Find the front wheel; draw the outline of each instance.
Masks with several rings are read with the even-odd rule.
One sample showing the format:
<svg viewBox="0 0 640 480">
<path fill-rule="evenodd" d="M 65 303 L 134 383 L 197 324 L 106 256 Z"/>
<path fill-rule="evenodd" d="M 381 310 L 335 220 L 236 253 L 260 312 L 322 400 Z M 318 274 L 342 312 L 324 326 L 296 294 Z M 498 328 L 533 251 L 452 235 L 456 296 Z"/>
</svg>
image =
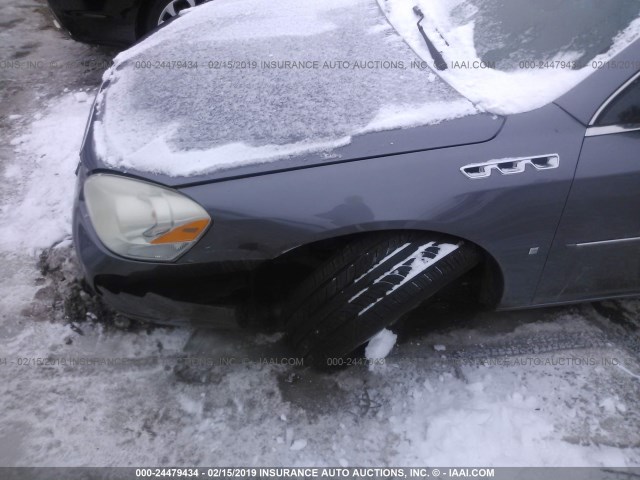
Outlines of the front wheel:
<svg viewBox="0 0 640 480">
<path fill-rule="evenodd" d="M 468 243 L 434 235 L 415 233 L 398 234 L 380 233 L 348 244 L 322 265 L 294 291 L 284 308 L 285 328 L 291 345 L 307 362 L 320 367 L 331 365 L 353 352 L 381 330 L 391 325 L 422 302 L 478 264 L 480 256 L 476 248 Z"/>
</svg>

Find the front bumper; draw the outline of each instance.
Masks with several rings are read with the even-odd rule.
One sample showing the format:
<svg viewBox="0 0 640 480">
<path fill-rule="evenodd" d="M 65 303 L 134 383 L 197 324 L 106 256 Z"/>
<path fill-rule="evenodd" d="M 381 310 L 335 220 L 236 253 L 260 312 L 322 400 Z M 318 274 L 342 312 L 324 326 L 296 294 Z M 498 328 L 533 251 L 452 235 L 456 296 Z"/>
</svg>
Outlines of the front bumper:
<svg viewBox="0 0 640 480">
<path fill-rule="evenodd" d="M 130 318 L 161 324 L 202 326 L 226 329 L 264 322 L 259 312 L 266 311 L 249 297 L 253 289 L 256 270 L 262 262 L 244 261 L 201 263 L 155 263 L 126 259 L 111 252 L 103 246 L 92 226 L 83 198 L 81 186 L 84 180 L 84 173 L 81 167 L 78 173 L 78 183 L 74 207 L 73 232 L 75 248 L 87 282 L 109 307 Z"/>
</svg>

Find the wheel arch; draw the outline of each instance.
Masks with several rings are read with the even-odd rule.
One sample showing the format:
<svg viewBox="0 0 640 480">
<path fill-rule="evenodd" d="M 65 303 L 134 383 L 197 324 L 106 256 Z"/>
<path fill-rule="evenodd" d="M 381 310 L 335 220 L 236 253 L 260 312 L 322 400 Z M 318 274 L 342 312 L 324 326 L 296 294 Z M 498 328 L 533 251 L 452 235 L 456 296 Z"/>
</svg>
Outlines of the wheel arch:
<svg viewBox="0 0 640 480">
<path fill-rule="evenodd" d="M 479 251 L 482 259 L 476 271 L 479 282 L 477 294 L 479 300 L 483 305 L 494 306 L 498 304 L 503 295 L 505 276 L 497 258 L 481 245 L 466 238 L 438 231 L 413 228 L 382 228 L 352 233 L 337 234 L 302 244 L 290 249 L 273 259 L 265 269 L 264 274 L 266 278 L 273 278 L 274 273 L 283 265 L 302 265 L 299 275 L 304 275 L 305 265 L 310 273 L 316 265 L 345 245 L 368 235 L 383 233 L 419 233 L 427 236 L 432 235 L 436 238 L 446 238 L 453 242 L 464 242 L 471 245 Z M 298 276 L 294 274 L 292 278 Z"/>
</svg>

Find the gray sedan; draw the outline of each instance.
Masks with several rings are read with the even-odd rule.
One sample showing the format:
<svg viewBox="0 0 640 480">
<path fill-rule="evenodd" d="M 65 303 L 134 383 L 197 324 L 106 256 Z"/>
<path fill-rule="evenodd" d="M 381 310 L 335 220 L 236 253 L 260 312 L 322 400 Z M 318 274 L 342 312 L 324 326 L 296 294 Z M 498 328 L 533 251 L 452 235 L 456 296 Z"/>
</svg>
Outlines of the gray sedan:
<svg viewBox="0 0 640 480">
<path fill-rule="evenodd" d="M 533 14 L 525 1 L 471 0 L 451 11 L 408 5 L 399 1 L 348 0 L 320 2 L 284 0 L 275 9 L 258 0 L 218 0 L 193 9 L 115 59 L 94 105 L 81 153 L 74 225 L 75 246 L 91 287 L 114 309 L 134 318 L 167 323 L 189 322 L 224 328 L 260 324 L 284 329 L 294 349 L 312 363 L 326 365 L 351 353 L 381 330 L 450 284 L 464 282 L 478 301 L 498 309 L 529 308 L 640 294 L 640 48 L 637 1 L 587 2 L 593 8 L 574 11 L 569 25 L 548 11 L 558 2 L 541 1 Z"/>
</svg>

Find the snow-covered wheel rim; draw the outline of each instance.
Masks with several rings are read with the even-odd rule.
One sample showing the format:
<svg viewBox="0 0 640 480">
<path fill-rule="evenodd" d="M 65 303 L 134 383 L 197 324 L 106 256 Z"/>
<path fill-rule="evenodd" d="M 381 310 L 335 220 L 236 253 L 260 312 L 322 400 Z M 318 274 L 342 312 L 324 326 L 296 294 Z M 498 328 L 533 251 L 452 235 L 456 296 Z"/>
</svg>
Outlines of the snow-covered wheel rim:
<svg viewBox="0 0 640 480">
<path fill-rule="evenodd" d="M 161 12 L 157 20 L 157 24 L 158 26 L 178 15 L 180 11 L 189 8 L 202 4 L 206 0 L 171 0 L 164 8 Z"/>
</svg>

